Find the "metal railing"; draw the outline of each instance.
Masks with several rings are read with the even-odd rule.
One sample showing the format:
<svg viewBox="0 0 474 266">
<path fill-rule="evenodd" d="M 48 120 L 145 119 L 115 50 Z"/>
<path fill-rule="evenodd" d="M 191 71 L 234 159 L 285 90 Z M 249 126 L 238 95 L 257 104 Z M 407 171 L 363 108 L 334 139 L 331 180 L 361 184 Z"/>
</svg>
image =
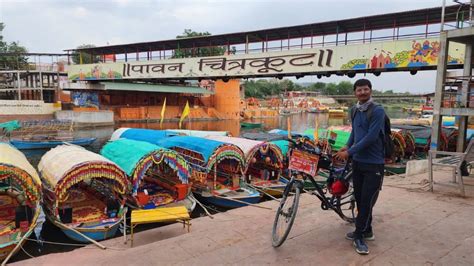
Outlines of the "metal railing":
<svg viewBox="0 0 474 266">
<path fill-rule="evenodd" d="M 474 27 L 474 0 L 453 0 L 452 2 L 459 5 L 458 10 L 454 13 L 446 13 L 445 10 L 446 4 L 446 0 L 443 0 L 442 16 L 441 21 L 441 31 L 452 29 L 459 29 L 467 27 Z M 456 15 L 456 21 L 449 23 L 445 22 L 445 17 L 449 15 Z M 466 5 L 470 8 L 467 10 L 462 10 Z"/>
</svg>

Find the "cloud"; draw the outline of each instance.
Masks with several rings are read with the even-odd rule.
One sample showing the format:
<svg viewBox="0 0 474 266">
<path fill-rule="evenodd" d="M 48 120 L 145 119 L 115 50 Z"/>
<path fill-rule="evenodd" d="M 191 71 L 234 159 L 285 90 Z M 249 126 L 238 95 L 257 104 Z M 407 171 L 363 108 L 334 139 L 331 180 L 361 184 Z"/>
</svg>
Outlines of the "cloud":
<svg viewBox="0 0 474 266">
<path fill-rule="evenodd" d="M 238 32 L 342 19 L 431 7 L 440 5 L 440 0 L 419 0 L 414 2 L 406 0 L 388 1 L 363 1 L 341 0 L 337 1 L 281 0 L 179 0 L 77 0 L 73 1 L 57 0 L 0 0 L 0 20 L 7 25 L 3 33 L 5 41 L 18 41 L 32 52 L 61 52 L 65 49 L 70 49 L 82 44 L 92 44 L 99 45 L 128 43 L 171 39 L 182 33 L 185 28 L 200 32 L 207 31 L 214 34 Z M 433 90 L 430 83 L 419 75 L 403 79 L 403 85 L 396 85 L 401 82 L 399 78 L 392 78 L 391 74 L 383 74 L 374 80 L 380 80 L 380 87 L 398 88 L 403 90 L 413 84 L 423 83 L 420 87 Z"/>
</svg>

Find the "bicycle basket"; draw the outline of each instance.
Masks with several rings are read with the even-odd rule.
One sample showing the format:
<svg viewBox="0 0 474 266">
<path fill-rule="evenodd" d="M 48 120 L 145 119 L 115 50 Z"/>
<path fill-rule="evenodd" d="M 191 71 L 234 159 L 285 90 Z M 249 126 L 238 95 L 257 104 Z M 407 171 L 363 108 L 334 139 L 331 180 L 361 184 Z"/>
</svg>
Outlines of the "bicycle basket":
<svg viewBox="0 0 474 266">
<path fill-rule="evenodd" d="M 318 167 L 319 156 L 314 154 L 294 149 L 296 150 L 293 150 L 290 156 L 288 169 L 297 171 L 302 172 L 308 174 L 312 176 L 316 176 Z"/>
</svg>

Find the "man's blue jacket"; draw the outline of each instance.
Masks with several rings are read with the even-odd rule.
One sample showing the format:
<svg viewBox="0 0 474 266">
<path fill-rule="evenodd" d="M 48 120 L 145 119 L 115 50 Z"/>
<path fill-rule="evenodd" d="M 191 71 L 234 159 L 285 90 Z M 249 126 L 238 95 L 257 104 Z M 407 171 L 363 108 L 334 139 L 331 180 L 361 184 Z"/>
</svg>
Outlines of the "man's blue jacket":
<svg viewBox="0 0 474 266">
<path fill-rule="evenodd" d="M 367 118 L 367 111 L 362 112 L 356 109 L 354 118 L 352 122 L 352 129 L 351 134 L 347 143 L 348 151 L 349 155 L 352 156 L 353 160 L 359 162 L 375 164 L 384 164 L 384 148 L 383 139 L 384 129 L 385 113 L 383 107 L 379 105 L 376 105 L 370 108 L 373 108 L 370 121 Z"/>
</svg>

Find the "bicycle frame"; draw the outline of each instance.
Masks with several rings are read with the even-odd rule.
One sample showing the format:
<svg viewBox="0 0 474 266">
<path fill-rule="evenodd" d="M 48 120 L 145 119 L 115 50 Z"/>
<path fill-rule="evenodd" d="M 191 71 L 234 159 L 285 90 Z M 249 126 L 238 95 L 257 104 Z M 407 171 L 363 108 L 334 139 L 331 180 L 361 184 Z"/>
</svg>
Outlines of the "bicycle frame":
<svg viewBox="0 0 474 266">
<path fill-rule="evenodd" d="M 344 220 L 348 222 L 354 222 L 351 220 L 346 218 L 340 211 L 340 207 L 347 204 L 351 204 L 351 200 L 345 200 L 353 196 L 351 192 L 346 195 L 338 197 L 331 195 L 329 198 L 327 195 L 327 191 L 326 184 L 321 184 L 322 182 L 315 181 L 314 177 L 306 173 L 293 170 L 289 173 L 291 173 L 291 178 L 289 182 L 287 187 L 290 187 L 291 182 L 298 182 L 300 189 L 308 193 L 316 196 L 321 202 L 321 209 L 326 210 L 330 209 L 334 211 Z M 344 167 L 340 175 L 350 178 L 351 177 L 350 164 L 351 163 L 347 162 Z M 336 172 L 342 168 L 335 169 L 333 166 L 330 166 L 328 179 L 333 178 Z M 304 189 L 304 181 L 310 181 L 314 188 L 310 189 Z M 297 178 L 298 174 L 303 177 L 303 179 Z M 328 181 L 323 181 L 325 183 Z"/>
</svg>

